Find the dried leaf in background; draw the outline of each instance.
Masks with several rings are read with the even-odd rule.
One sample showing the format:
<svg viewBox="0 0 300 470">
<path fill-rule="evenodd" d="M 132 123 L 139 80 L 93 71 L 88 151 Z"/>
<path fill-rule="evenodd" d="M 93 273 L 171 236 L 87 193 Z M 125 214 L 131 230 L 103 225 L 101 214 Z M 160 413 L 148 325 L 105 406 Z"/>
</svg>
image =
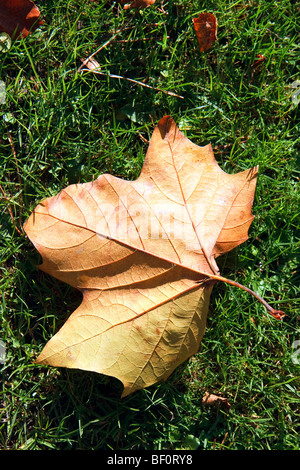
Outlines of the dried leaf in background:
<svg viewBox="0 0 300 470">
<path fill-rule="evenodd" d="M 29 33 L 35 30 L 43 22 L 40 18 L 40 12 L 33 1 L 29 0 L 1 0 L 0 13 L 0 32 L 6 32 L 14 39 L 21 37 L 27 37 Z"/>
<path fill-rule="evenodd" d="M 231 408 L 231 406 L 226 397 L 221 397 L 211 393 L 205 392 L 205 393 L 202 400 L 203 404 L 209 406 L 218 406 L 221 404 L 223 404 L 227 409 Z"/>
<path fill-rule="evenodd" d="M 193 22 L 199 46 L 201 52 L 208 50 L 211 46 L 217 39 L 217 18 L 212 14 L 207 12 L 199 14 L 198 18 L 193 18 Z"/>
<path fill-rule="evenodd" d="M 125 10 L 130 8 L 141 9 L 146 8 L 154 4 L 156 0 L 134 0 L 130 3 L 127 3 L 127 0 L 120 0 L 121 5 L 122 5 Z"/>
</svg>

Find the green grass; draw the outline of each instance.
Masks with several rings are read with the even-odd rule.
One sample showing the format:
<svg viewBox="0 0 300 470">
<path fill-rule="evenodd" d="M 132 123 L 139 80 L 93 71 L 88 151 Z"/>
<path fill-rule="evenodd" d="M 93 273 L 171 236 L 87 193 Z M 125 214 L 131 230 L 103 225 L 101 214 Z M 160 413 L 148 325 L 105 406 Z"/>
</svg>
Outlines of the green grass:
<svg viewBox="0 0 300 470">
<path fill-rule="evenodd" d="M 293 342 L 300 340 L 299 319 L 299 167 L 297 163 L 299 140 L 299 108 L 291 100 L 293 82 L 299 78 L 298 9 L 292 1 L 165 1 L 139 13 L 121 11 L 114 2 L 66 0 L 36 0 L 45 22 L 32 36 L 14 42 L 8 52 L 0 52 L 0 79 L 6 83 L 6 103 L 1 105 L 0 138 L 1 295 L 0 338 L 6 345 L 6 360 L 0 367 L 0 449 L 208 449 L 256 450 L 261 449 L 299 450 L 300 413 L 299 366 Z M 154 124 L 166 114 L 172 115 L 183 132 L 198 145 L 212 144 L 218 163 L 227 173 L 234 173 L 259 164 L 259 176 L 253 211 L 256 217 L 251 227 L 249 241 L 219 261 L 221 273 L 253 289 L 275 307 L 284 310 L 287 315 L 281 323 L 269 316 L 262 305 L 242 290 L 217 283 L 212 295 L 207 330 L 198 354 L 178 368 L 166 382 L 120 399 L 121 386 L 117 380 L 82 371 L 41 367 L 33 362 L 45 344 L 80 303 L 80 294 L 34 268 L 40 258 L 20 228 L 40 199 L 56 194 L 70 183 L 91 181 L 104 171 L 128 179 L 138 177 Z M 218 40 L 206 54 L 198 51 L 191 19 L 202 11 L 212 11 L 219 19 Z M 121 33 L 95 56 L 105 76 L 76 72 L 82 61 L 122 28 Z M 202 406 L 202 396 L 208 391 L 227 398 L 232 408 Z M 109 73 L 143 82 L 154 88 L 145 88 L 124 79 L 110 78 Z M 253 64 L 259 53 L 267 59 L 256 69 Z M 183 99 L 159 91 L 155 88 L 181 95 Z"/>
</svg>

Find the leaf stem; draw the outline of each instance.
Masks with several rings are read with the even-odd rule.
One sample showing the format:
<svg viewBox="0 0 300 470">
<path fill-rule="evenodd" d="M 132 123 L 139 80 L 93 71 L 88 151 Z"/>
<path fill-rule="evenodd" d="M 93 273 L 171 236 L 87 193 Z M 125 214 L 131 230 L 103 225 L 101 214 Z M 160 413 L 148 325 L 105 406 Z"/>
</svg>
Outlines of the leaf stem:
<svg viewBox="0 0 300 470">
<path fill-rule="evenodd" d="M 263 304 L 268 312 L 269 313 L 276 319 L 278 320 L 282 320 L 284 318 L 285 314 L 284 312 L 280 310 L 276 310 L 267 303 L 263 298 L 253 291 L 247 287 L 237 282 L 224 277 L 219 275 L 209 275 L 210 278 L 225 282 L 225 283 L 238 287 L 254 296 L 257 300 Z"/>
</svg>

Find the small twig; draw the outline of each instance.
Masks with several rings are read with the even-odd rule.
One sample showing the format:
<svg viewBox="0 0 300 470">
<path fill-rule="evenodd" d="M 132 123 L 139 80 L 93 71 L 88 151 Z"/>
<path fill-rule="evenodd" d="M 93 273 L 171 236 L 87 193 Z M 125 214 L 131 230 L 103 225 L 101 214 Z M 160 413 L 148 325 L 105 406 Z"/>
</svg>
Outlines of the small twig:
<svg viewBox="0 0 300 470">
<path fill-rule="evenodd" d="M 16 224 L 15 220 L 11 207 L 9 203 L 9 199 L 6 195 L 4 190 L 0 184 L 0 190 L 2 193 L 4 198 L 8 203 L 8 210 L 13 224 L 18 233 L 23 236 L 24 234 L 19 229 Z"/>
<path fill-rule="evenodd" d="M 22 220 L 22 209 L 23 205 L 22 186 L 22 181 L 19 169 L 19 165 L 18 163 L 17 156 L 14 143 L 12 138 L 9 132 L 7 132 L 8 139 L 10 143 L 11 148 L 13 157 L 15 161 L 17 173 L 17 177 L 19 185 L 20 193 L 20 203 L 19 217 L 21 225 L 22 226 L 23 225 Z M 17 229 L 20 234 L 21 232 Z"/>
<path fill-rule="evenodd" d="M 130 19 L 125 25 L 118 30 L 116 32 L 112 37 L 103 44 L 94 52 L 86 59 L 85 59 L 81 65 L 78 69 L 78 71 L 79 73 L 82 69 L 89 61 L 91 59 L 99 52 L 103 49 L 115 39 L 120 32 L 127 28 L 132 19 Z"/>
<path fill-rule="evenodd" d="M 178 98 L 184 99 L 184 97 L 172 92 L 148 85 L 142 82 L 132 79 L 125 77 L 124 77 L 117 75 L 105 73 L 94 69 L 93 70 L 87 69 L 81 69 L 81 71 L 90 72 L 98 74 L 103 76 L 107 76 L 111 78 L 114 78 L 126 80 L 139 85 L 145 87 L 156 90 L 157 91 L 162 92 L 169 95 L 174 96 Z"/>
<path fill-rule="evenodd" d="M 145 41 L 143 42 L 157 40 L 161 39 L 161 37 L 156 37 L 152 38 L 148 37 L 149 38 L 143 38 L 129 39 L 125 39 L 117 40 L 116 43 L 131 43 L 141 41 Z M 165 37 L 168 39 L 169 39 L 169 36 Z"/>
<path fill-rule="evenodd" d="M 116 37 L 119 32 L 119 29 L 116 34 L 113 36 L 101 46 L 93 53 L 86 59 L 84 60 L 83 61 L 82 65 L 78 68 L 78 72 L 80 72 L 85 65 L 99 52 L 103 49 Z"/>
<path fill-rule="evenodd" d="M 220 445 L 219 450 L 221 450 L 227 438 L 228 434 L 228 432 L 226 432 L 224 437 Z"/>
<path fill-rule="evenodd" d="M 149 141 L 139 133 L 138 136 L 139 134 L 139 136 L 145 143 L 149 144 Z"/>
<path fill-rule="evenodd" d="M 22 184 L 19 169 L 17 158 L 15 147 L 11 136 L 9 132 L 7 132 L 8 139 L 10 143 L 12 151 L 12 153 L 16 163 L 17 172 L 18 176 L 18 180 L 21 187 Z"/>
</svg>

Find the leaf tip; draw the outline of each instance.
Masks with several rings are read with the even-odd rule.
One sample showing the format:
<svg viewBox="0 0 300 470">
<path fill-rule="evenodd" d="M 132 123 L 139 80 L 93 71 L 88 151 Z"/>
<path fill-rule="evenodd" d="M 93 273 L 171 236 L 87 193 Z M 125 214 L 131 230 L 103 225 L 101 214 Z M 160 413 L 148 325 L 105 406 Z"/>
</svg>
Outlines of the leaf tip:
<svg viewBox="0 0 300 470">
<path fill-rule="evenodd" d="M 271 309 L 270 311 L 269 309 L 269 313 L 276 319 L 279 320 L 283 320 L 283 319 L 286 315 L 283 311 L 279 310 L 277 310 Z"/>
<path fill-rule="evenodd" d="M 167 115 L 162 118 L 159 121 L 156 127 L 159 131 L 161 135 L 162 140 L 169 140 L 171 134 L 175 134 L 174 135 L 175 138 L 176 136 L 179 131 L 179 130 L 174 120 L 170 115 Z"/>
</svg>

